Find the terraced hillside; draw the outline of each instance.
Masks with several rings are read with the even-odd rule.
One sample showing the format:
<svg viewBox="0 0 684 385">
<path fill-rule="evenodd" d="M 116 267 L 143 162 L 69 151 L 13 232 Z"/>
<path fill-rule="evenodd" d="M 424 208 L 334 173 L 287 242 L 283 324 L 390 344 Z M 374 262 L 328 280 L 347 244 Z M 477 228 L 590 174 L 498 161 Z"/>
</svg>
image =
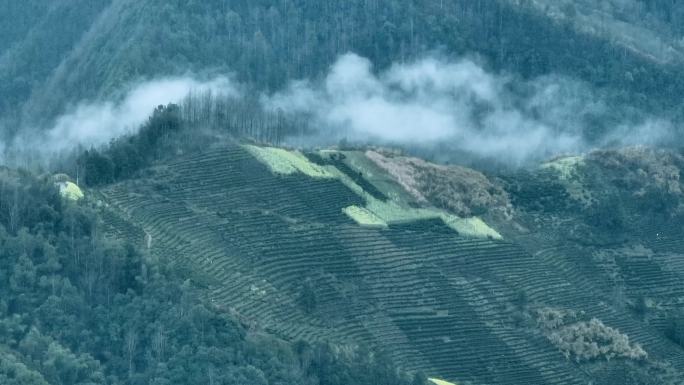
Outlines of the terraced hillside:
<svg viewBox="0 0 684 385">
<path fill-rule="evenodd" d="M 136 239 L 148 248 L 151 256 L 186 268 L 190 277 L 207 285 L 212 302 L 231 311 L 252 328 L 269 330 L 287 339 L 324 340 L 375 347 L 387 351 L 403 367 L 458 384 L 552 384 L 621 383 L 678 383 L 684 379 L 684 350 L 664 336 L 669 310 L 676 308 L 684 297 L 684 242 L 675 230 L 665 231 L 662 224 L 654 223 L 631 242 L 605 243 L 577 242 L 570 237 L 584 232 L 579 212 L 557 201 L 566 196 L 563 181 L 546 169 L 547 180 L 534 175 L 516 177 L 518 182 L 547 188 L 521 189 L 509 180 L 497 181 L 510 192 L 515 211 L 512 217 L 493 212 L 467 218 L 418 200 L 396 178 L 360 152 L 323 151 L 307 154 L 263 147 L 220 144 L 211 149 L 150 168 L 138 178 L 100 189 L 105 230 L 110 236 Z M 596 330 L 579 338 L 570 332 L 591 326 Z M 635 311 L 636 300 L 646 298 L 646 309 Z M 581 351 L 586 345 L 596 352 Z"/>
</svg>

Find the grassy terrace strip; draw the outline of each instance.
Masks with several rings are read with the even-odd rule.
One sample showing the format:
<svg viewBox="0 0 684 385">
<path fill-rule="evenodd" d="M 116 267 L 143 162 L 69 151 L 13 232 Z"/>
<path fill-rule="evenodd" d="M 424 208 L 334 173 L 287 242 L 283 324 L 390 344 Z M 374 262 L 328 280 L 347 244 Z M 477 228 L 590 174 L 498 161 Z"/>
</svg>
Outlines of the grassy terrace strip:
<svg viewBox="0 0 684 385">
<path fill-rule="evenodd" d="M 436 385 L 457 385 L 457 384 L 439 379 L 435 378 L 428 378 L 429 381 Z"/>
<path fill-rule="evenodd" d="M 322 167 L 311 162 L 301 153 L 297 151 L 289 151 L 281 148 L 265 147 L 261 147 L 249 145 L 242 146 L 259 160 L 270 168 L 275 174 L 289 175 L 300 172 L 313 178 L 334 178 L 335 176 Z"/>
<path fill-rule="evenodd" d="M 331 164 L 325 165 L 315 164 L 300 152 L 270 147 L 262 147 L 251 145 L 242 146 L 276 174 L 291 175 L 299 172 L 314 178 L 333 178 L 339 180 L 366 201 L 365 207 L 351 206 L 344 208 L 343 212 L 358 224 L 370 226 L 383 226 L 429 219 L 440 219 L 449 227 L 462 236 L 480 238 L 502 239 L 501 235 L 478 217 L 461 218 L 436 208 L 422 208 L 412 207 L 408 194 L 392 181 L 380 170 L 364 157 L 363 153 L 350 151 L 344 152 L 345 159 L 350 159 L 349 163 L 353 169 L 374 180 L 381 181 L 381 185 L 389 191 L 387 200 L 379 199 L 373 194 L 369 193 L 345 172 Z M 321 151 L 319 155 L 323 158 L 338 153 L 333 151 Z"/>
<path fill-rule="evenodd" d="M 344 213 L 354 220 L 360 225 L 364 226 L 377 227 L 387 227 L 387 223 L 372 212 L 365 208 L 359 207 L 354 205 L 344 208 L 343 211 Z"/>
<path fill-rule="evenodd" d="M 456 217 L 452 215 L 443 215 L 442 216 L 443 221 L 450 227 L 455 230 L 460 234 L 464 236 L 475 237 L 489 237 L 489 238 L 501 240 L 502 236 L 495 230 L 490 227 L 481 219 L 479 217 L 463 218 Z"/>
</svg>

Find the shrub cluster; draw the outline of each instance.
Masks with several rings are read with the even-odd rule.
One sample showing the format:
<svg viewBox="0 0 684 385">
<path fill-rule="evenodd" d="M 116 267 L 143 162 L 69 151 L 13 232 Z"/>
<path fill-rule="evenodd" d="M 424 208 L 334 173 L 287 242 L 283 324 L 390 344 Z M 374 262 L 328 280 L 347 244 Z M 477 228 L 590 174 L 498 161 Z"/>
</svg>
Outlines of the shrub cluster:
<svg viewBox="0 0 684 385">
<path fill-rule="evenodd" d="M 578 320 L 577 312 L 548 308 L 543 308 L 536 311 L 537 324 L 545 335 L 569 360 L 571 356 L 578 362 L 596 360 L 602 358 L 609 360 L 615 358 L 622 358 L 636 360 L 643 360 L 649 357 L 646 351 L 638 344 L 631 344 L 628 336 L 606 325 L 601 321 L 595 318 L 588 320 Z"/>
</svg>

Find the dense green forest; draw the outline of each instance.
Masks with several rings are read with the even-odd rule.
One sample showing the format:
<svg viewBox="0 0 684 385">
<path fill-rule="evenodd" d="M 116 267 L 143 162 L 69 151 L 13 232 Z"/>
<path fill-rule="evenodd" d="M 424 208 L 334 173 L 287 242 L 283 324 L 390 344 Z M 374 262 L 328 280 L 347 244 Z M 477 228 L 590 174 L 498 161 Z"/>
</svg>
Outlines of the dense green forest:
<svg viewBox="0 0 684 385">
<path fill-rule="evenodd" d="M 35 13 L 34 26 L 27 31 L 26 23 L 10 23 L 0 66 L 0 93 L 4 95 L 0 111 L 6 122 L 48 121 L 69 105 L 83 99 L 103 98 L 114 94 L 128 81 L 188 73 L 188 69 L 199 74 L 234 73 L 238 80 L 259 90 L 278 90 L 293 79 L 320 77 L 341 53 L 352 51 L 369 58 L 379 71 L 394 62 L 403 62 L 438 50 L 449 56 L 477 55 L 494 71 L 514 74 L 524 79 L 547 75 L 560 75 L 583 80 L 591 84 L 614 111 L 615 119 L 635 109 L 667 117 L 682 117 L 682 106 L 675 101 L 684 90 L 682 67 L 675 64 L 663 64 L 597 36 L 578 32 L 570 22 L 550 19 L 536 8 L 521 2 L 504 1 L 420 0 L 406 4 L 401 1 L 347 1 L 343 2 L 298 0 L 270 1 L 153 1 L 136 2 L 120 0 L 108 2 L 60 1 L 45 11 Z M 645 2 L 641 10 L 651 17 L 663 19 L 677 29 L 675 19 L 666 19 L 664 15 L 680 11 L 675 2 Z M 588 125 L 599 133 L 615 121 L 609 117 L 586 117 Z M 19 21 L 28 17 L 26 12 L 4 4 Z"/>
<path fill-rule="evenodd" d="M 613 12 L 612 16 L 616 19 L 639 25 L 643 25 L 662 33 L 662 36 L 675 40 L 681 39 L 681 35 L 684 31 L 684 25 L 680 22 L 684 14 L 684 6 L 681 2 L 669 0 L 641 0 L 627 1 L 613 0 L 607 2 L 593 3 L 598 8 L 608 9 Z M 564 7 L 571 12 L 576 11 L 578 7 L 570 3 Z"/>
</svg>

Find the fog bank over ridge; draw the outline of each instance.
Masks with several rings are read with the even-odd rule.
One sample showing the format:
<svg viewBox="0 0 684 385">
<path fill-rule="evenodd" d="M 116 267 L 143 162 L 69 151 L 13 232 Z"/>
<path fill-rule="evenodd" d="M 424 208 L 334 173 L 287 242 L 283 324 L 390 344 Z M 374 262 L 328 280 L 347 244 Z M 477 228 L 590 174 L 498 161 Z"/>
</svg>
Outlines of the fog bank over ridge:
<svg viewBox="0 0 684 385">
<path fill-rule="evenodd" d="M 270 94 L 262 93 L 260 99 L 261 108 L 266 111 L 281 110 L 285 115 L 304 117 L 315 133 L 306 137 L 289 137 L 286 143 L 304 146 L 332 145 L 343 139 L 356 143 L 405 147 L 446 148 L 515 165 L 560 154 L 584 152 L 593 147 L 664 143 L 672 135 L 672 123 L 648 117 L 617 122 L 598 138 L 589 141 L 585 134 L 592 131 L 591 118 L 607 116 L 607 108 L 593 89 L 585 83 L 557 76 L 546 76 L 525 82 L 510 75 L 491 73 L 472 59 L 449 60 L 435 54 L 412 62 L 395 64 L 382 71 L 375 71 L 369 60 L 351 52 L 339 57 L 323 78 L 292 81 L 285 89 Z M 158 105 L 181 102 L 189 94 L 208 93 L 236 98 L 244 97 L 244 85 L 238 84 L 229 76 L 219 76 L 209 80 L 199 80 L 194 76 L 161 78 L 129 85 L 118 100 L 82 102 L 56 119 L 48 130 L 23 129 L 5 149 L 17 152 L 38 151 L 46 158 L 81 147 L 100 146 L 119 136 L 135 132 L 143 124 Z"/>
<path fill-rule="evenodd" d="M 101 146 L 120 136 L 136 132 L 149 117 L 157 106 L 180 102 L 191 93 L 211 92 L 213 94 L 237 97 L 241 94 L 229 77 L 222 76 L 207 80 L 199 80 L 192 76 L 168 77 L 138 83 L 127 86 L 120 99 L 94 102 L 82 102 L 56 119 L 54 124 L 48 130 L 39 130 L 28 128 L 22 129 L 9 148 L 22 152 L 33 149 L 39 150 L 44 157 L 49 158 L 60 153 L 67 152 L 79 147 Z"/>
<path fill-rule="evenodd" d="M 671 124 L 655 119 L 644 119 L 636 124 L 626 121 L 615 126 L 596 143 L 587 143 L 587 116 L 601 116 L 606 114 L 606 108 L 594 91 L 584 83 L 561 77 L 548 76 L 522 83 L 509 76 L 492 74 L 472 60 L 464 59 L 453 61 L 430 55 L 414 62 L 393 65 L 386 71 L 374 74 L 372 62 L 351 52 L 339 58 L 322 81 L 303 80 L 292 82 L 287 89 L 264 98 L 264 104 L 271 108 L 280 108 L 288 113 L 302 113 L 308 115 L 321 130 L 321 138 L 346 138 L 354 141 L 406 146 L 417 145 L 428 146 L 448 142 L 451 147 L 482 157 L 517 163 L 548 157 L 561 153 L 581 152 L 597 145 L 657 144 L 670 135 Z"/>
</svg>

